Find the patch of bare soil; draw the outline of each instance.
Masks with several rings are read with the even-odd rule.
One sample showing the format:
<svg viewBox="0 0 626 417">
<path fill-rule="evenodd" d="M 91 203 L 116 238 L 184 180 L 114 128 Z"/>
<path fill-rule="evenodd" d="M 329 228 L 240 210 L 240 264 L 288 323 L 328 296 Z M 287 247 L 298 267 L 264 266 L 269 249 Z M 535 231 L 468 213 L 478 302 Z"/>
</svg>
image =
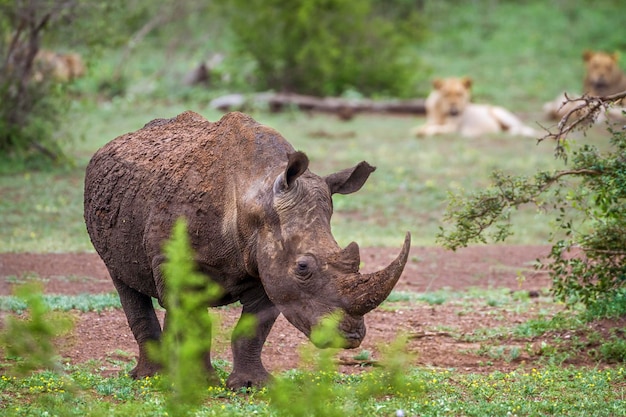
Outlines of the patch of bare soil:
<svg viewBox="0 0 626 417">
<path fill-rule="evenodd" d="M 505 288 L 530 294 L 534 303 L 530 308 L 518 309 L 481 302 L 471 303 L 448 299 L 444 304 L 412 303 L 391 303 L 383 306 L 366 315 L 368 333 L 360 348 L 338 352 L 337 357 L 342 372 L 357 372 L 372 360 L 381 359 L 381 350 L 400 335 L 406 335 L 417 365 L 477 371 L 509 370 L 537 360 L 541 352 L 540 340 L 510 341 L 507 335 L 502 336 L 500 346 L 485 347 L 474 338 L 464 337 L 481 328 L 490 331 L 538 316 L 539 312 L 559 309 L 545 297 L 550 281 L 546 274 L 535 271 L 532 265 L 535 260 L 548 255 L 548 246 L 473 246 L 454 252 L 438 248 L 413 247 L 402 278 L 395 288 L 400 291 L 427 292 L 445 288 L 461 291 L 470 288 Z M 32 279 L 42 281 L 46 293 L 73 294 L 115 292 L 104 264 L 96 254 L 83 253 L 50 254 L 0 253 L 0 295 L 8 295 L 16 282 Z M 98 313 L 73 313 L 76 319 L 74 332 L 62 342 L 61 353 L 72 364 L 94 359 L 103 361 L 110 372 L 118 371 L 120 362 L 129 361 L 139 353 L 122 310 L 109 310 Z M 281 316 L 275 325 L 264 348 L 263 359 L 267 369 L 274 372 L 300 366 L 300 349 L 310 342 Z M 223 330 L 214 339 L 213 358 L 232 360 L 227 335 L 240 314 L 240 307 L 218 308 Z M 361 255 L 365 272 L 377 270 L 387 265 L 397 254 L 397 249 L 377 248 L 362 248 Z M 367 361 L 354 359 L 363 349 L 372 352 Z M 577 362 L 592 361 L 585 356 Z"/>
</svg>

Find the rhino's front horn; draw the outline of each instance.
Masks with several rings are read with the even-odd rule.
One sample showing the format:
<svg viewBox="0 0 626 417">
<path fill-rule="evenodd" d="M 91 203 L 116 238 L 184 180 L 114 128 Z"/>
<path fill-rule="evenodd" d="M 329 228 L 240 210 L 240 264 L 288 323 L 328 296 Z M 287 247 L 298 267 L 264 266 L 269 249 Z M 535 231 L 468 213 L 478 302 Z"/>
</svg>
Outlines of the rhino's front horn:
<svg viewBox="0 0 626 417">
<path fill-rule="evenodd" d="M 345 309 L 349 314 L 356 315 L 364 315 L 378 306 L 387 298 L 400 277 L 407 261 L 410 247 L 411 235 L 407 232 L 402 250 L 396 259 L 388 266 L 384 269 L 375 273 L 352 275 L 350 279 L 342 282 L 340 290 L 349 302 L 349 306 Z"/>
</svg>

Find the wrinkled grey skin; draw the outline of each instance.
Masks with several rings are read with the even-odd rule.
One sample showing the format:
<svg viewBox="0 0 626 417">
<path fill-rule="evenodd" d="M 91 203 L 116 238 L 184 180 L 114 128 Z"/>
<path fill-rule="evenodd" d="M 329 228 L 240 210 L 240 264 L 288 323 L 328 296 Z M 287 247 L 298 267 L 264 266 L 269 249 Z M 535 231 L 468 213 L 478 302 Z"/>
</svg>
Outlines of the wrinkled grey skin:
<svg viewBox="0 0 626 417">
<path fill-rule="evenodd" d="M 218 122 L 212 124 L 193 112 L 186 112 L 173 119 L 152 121 L 141 130 L 118 137 L 95 153 L 87 169 L 85 183 L 85 221 L 93 244 L 107 266 L 120 298 L 131 329 L 140 348 L 139 362 L 130 374 L 136 378 L 152 375 L 160 368 L 146 356 L 146 342 L 160 340 L 161 328 L 152 306 L 151 296 L 164 305 L 164 282 L 160 271 L 163 261 L 162 244 L 169 236 L 176 218 L 185 216 L 198 269 L 222 287 L 224 296 L 211 304 L 215 306 L 241 301 L 244 314 L 252 314 L 258 319 L 254 336 L 232 340 L 234 368 L 226 384 L 232 388 L 262 385 L 270 377 L 261 362 L 261 349 L 273 324 L 280 313 L 307 336 L 322 317 L 337 311 L 343 316 L 339 328 L 348 349 L 359 346 L 365 334 L 363 315 L 377 306 L 388 296 L 404 268 L 410 244 L 409 234 L 398 258 L 384 270 L 371 274 L 359 274 L 359 247 L 354 243 L 341 250 L 330 232 L 333 193 L 349 194 L 360 189 L 374 168 L 365 162 L 323 178 L 309 172 L 307 155 L 297 151 L 275 131 L 240 113 L 228 113 Z M 212 371 L 208 351 L 204 362 L 208 371 Z"/>
</svg>

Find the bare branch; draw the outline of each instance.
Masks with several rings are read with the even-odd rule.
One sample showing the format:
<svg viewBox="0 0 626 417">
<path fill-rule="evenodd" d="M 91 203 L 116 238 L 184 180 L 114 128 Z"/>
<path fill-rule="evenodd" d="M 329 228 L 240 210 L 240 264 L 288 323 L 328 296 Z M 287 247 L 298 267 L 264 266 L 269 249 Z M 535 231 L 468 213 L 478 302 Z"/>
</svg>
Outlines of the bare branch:
<svg viewBox="0 0 626 417">
<path fill-rule="evenodd" d="M 32 141 L 31 144 L 36 150 L 42 153 L 53 161 L 58 161 L 59 157 L 59 155 L 37 141 Z"/>
<path fill-rule="evenodd" d="M 578 169 L 576 170 L 569 170 L 557 171 L 552 177 L 548 178 L 543 186 L 539 188 L 539 194 L 546 190 L 562 177 L 570 175 L 586 175 L 593 176 L 602 174 L 602 172 L 598 170 L 586 169 Z"/>
<path fill-rule="evenodd" d="M 562 118 L 556 126 L 556 132 L 549 131 L 545 136 L 539 139 L 540 142 L 546 139 L 552 139 L 556 140 L 558 145 L 570 133 L 574 130 L 583 127 L 582 125 L 586 123 L 594 123 L 598 113 L 602 108 L 606 109 L 613 104 L 617 104 L 626 98 L 626 91 L 602 97 L 584 95 L 578 98 L 571 98 L 565 93 L 566 100 L 561 107 L 562 108 L 571 103 L 581 103 L 570 109 Z"/>
</svg>

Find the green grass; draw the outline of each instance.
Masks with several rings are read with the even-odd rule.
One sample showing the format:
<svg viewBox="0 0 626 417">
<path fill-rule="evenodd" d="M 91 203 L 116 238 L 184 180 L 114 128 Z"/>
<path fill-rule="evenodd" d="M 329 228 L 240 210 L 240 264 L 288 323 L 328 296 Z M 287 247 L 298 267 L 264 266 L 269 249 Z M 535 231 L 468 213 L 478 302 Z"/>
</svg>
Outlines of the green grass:
<svg viewBox="0 0 626 417">
<path fill-rule="evenodd" d="M 113 308 L 118 309 L 122 307 L 117 293 L 101 293 L 99 294 L 85 293 L 83 294 L 73 295 L 47 294 L 43 296 L 43 300 L 48 309 L 58 311 L 65 311 L 76 310 L 81 312 L 94 311 L 100 311 Z M 0 296 L 0 311 L 8 311 L 20 313 L 25 311 L 27 307 L 26 303 L 18 297 L 12 296 Z"/>
<path fill-rule="evenodd" d="M 302 351 L 302 358 L 309 366 L 278 373 L 274 385 L 245 393 L 229 391 L 225 386 L 225 380 L 233 365 L 225 360 L 214 360 L 220 382 L 217 386 L 194 388 L 203 391 L 203 400 L 194 412 L 195 416 L 330 416 L 433 415 L 460 415 L 473 416 L 496 415 L 577 415 L 604 416 L 623 415 L 626 411 L 623 397 L 626 384 L 626 371 L 623 365 L 626 350 L 619 329 L 607 341 L 590 331 L 583 319 L 576 320 L 573 312 L 567 315 L 541 314 L 541 306 L 550 304 L 548 299 L 529 299 L 503 289 L 472 289 L 464 292 L 442 290 L 432 293 L 393 292 L 385 304 L 390 307 L 450 305 L 461 311 L 465 308 L 473 310 L 489 307 L 493 310 L 510 311 L 534 311 L 539 317 L 525 324 L 504 323 L 498 328 L 476 328 L 473 334 L 461 334 L 453 328 L 445 329 L 445 333 L 461 342 L 481 343 L 474 353 L 484 358 L 485 372 L 469 373 L 462 369 L 431 368 L 410 366 L 410 362 L 420 353 L 406 350 L 406 340 L 401 337 L 388 346 L 381 346 L 374 360 L 370 351 L 355 352 L 354 359 L 374 364 L 355 374 L 338 373 L 332 359 L 334 350 L 315 350 L 311 345 Z M 55 372 L 43 370 L 25 374 L 14 373 L 21 362 L 18 358 L 4 356 L 0 364 L 0 410 L 3 416 L 77 415 L 106 416 L 128 415 L 149 416 L 165 415 L 169 392 L 159 376 L 135 381 L 128 378 L 128 372 L 134 364 L 132 359 L 93 361 L 77 365 L 61 360 L 62 367 Z M 120 308 L 117 303 L 109 302 L 110 294 L 69 296 L 41 296 L 48 310 Z M 601 366 L 590 368 L 563 365 L 587 342 L 576 339 L 584 334 L 590 342 L 596 343 L 596 354 Z M 548 332 L 564 331 L 577 336 L 567 340 L 542 338 L 540 344 L 532 346 L 528 343 Z M 493 360 L 510 364 L 509 371 L 488 371 Z M 519 362 L 522 355 L 531 357 L 532 365 Z M 121 370 L 116 374 L 110 374 L 111 365 Z M 1 311 L 9 297 L 1 297 Z M 607 367 L 607 362 L 622 362 Z"/>
<path fill-rule="evenodd" d="M 485 306 L 494 307 L 515 309 L 516 311 L 525 306 L 533 305 L 533 301 L 528 296 L 527 292 L 523 291 L 512 291 L 507 288 L 494 288 L 486 289 L 475 287 L 470 287 L 460 291 L 455 291 L 445 288 L 435 291 L 422 292 L 400 291 L 393 290 L 384 302 L 392 304 L 401 302 L 412 303 L 426 303 L 430 305 L 437 305 L 448 304 L 456 306 L 474 305 L 478 302 Z"/>
<path fill-rule="evenodd" d="M 0 192 L 3 197 L 0 201 L 1 225 L 0 252 L 59 252 L 92 250 L 82 216 L 83 179 L 82 171 L 75 169 L 49 172 L 32 172 L 0 176 Z"/>
<path fill-rule="evenodd" d="M 269 389 L 254 390 L 247 394 L 233 393 L 220 386 L 208 388 L 205 403 L 194 412 L 195 416 L 293 416 L 307 394 L 321 379 L 332 382 L 323 401 L 325 413 L 308 415 L 379 416 L 397 416 L 401 409 L 405 416 L 426 415 L 461 415 L 470 416 L 501 415 L 532 416 L 536 415 L 589 416 L 617 416 L 626 413 L 626 405 L 622 398 L 626 381 L 626 370 L 622 367 L 611 369 L 579 369 L 571 367 L 550 366 L 543 369 L 519 370 L 486 374 L 466 374 L 444 369 L 409 369 L 404 376 L 411 381 L 410 388 L 401 390 L 381 384 L 381 372 L 370 371 L 355 375 L 344 375 L 329 371 L 311 373 L 303 371 L 289 371 L 278 376 L 280 382 L 292 384 L 291 408 L 281 408 L 271 399 Z M 66 367 L 64 375 L 47 372 L 37 373 L 28 377 L 14 377 L 3 374 L 0 378 L 0 396 L 3 416 L 35 416 L 52 415 L 75 416 L 115 416 L 119 415 L 164 416 L 164 395 L 158 388 L 158 377 L 136 381 L 123 376 L 103 377 L 98 371 L 98 363 L 91 366 Z M 378 395 L 362 397 L 365 387 L 375 387 Z"/>
</svg>

